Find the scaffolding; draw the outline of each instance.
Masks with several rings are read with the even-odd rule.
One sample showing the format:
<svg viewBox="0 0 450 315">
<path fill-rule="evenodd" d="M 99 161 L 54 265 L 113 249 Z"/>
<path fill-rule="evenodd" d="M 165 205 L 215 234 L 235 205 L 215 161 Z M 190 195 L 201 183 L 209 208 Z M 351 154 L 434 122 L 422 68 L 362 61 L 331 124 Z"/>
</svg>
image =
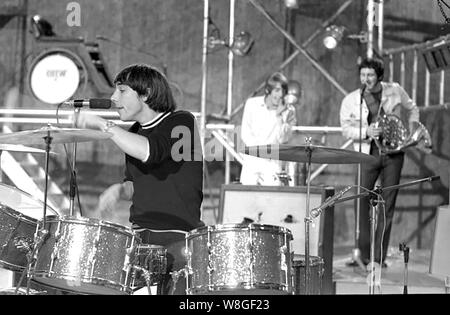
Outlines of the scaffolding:
<svg viewBox="0 0 450 315">
<path fill-rule="evenodd" d="M 349 92 L 322 66 L 318 60 L 307 51 L 307 47 L 351 5 L 355 1 L 351 0 L 345 1 L 332 16 L 325 20 L 317 30 L 312 33 L 304 43 L 300 44 L 281 26 L 270 16 L 258 0 L 247 0 L 251 5 L 266 18 L 269 23 L 278 31 L 295 47 L 295 51 L 282 62 L 279 66 L 275 67 L 273 72 L 282 70 L 286 67 L 301 53 L 311 64 L 316 69 L 339 91 L 345 96 Z M 202 144 L 205 144 L 206 130 L 206 97 L 208 84 L 207 83 L 207 57 L 209 26 L 209 0 L 204 0 L 204 16 L 202 70 L 201 110 L 200 115 L 200 127 L 202 140 Z M 383 47 L 383 0 L 368 0 L 367 7 L 367 57 L 373 57 L 373 32 L 375 23 L 379 24 L 378 31 L 378 51 L 382 51 Z M 257 88 L 249 94 L 243 102 L 233 109 L 232 99 L 233 67 L 233 52 L 229 49 L 228 56 L 228 71 L 227 102 L 225 112 L 230 119 L 234 118 L 244 107 L 246 99 L 254 95 L 264 87 L 264 82 L 261 82 Z M 225 165 L 225 184 L 230 183 L 230 157 L 240 156 L 240 152 L 236 152 L 233 141 L 228 138 L 227 130 L 234 129 L 234 125 L 225 124 L 226 129 L 221 132 L 219 138 L 217 130 L 211 134 L 221 143 L 228 142 L 224 146 L 226 150 Z M 326 135 L 332 133 L 341 134 L 341 127 L 305 126 L 293 126 L 294 132 L 303 132 Z M 230 40 L 234 37 L 235 5 L 235 0 L 230 0 L 229 33 Z M 311 180 L 317 177 L 328 165 L 324 164 L 319 167 L 312 175 Z M 352 141 L 348 141 L 340 147 L 343 149 L 351 145 Z M 376 8 L 378 13 L 377 21 L 375 21 L 376 15 L 375 16 Z"/>
</svg>

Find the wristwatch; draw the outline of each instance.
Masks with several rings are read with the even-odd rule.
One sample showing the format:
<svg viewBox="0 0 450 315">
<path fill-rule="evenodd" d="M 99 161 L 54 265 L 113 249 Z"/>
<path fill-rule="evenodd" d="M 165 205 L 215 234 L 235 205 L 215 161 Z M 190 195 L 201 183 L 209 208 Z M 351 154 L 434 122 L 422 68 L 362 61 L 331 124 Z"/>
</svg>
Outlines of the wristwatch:
<svg viewBox="0 0 450 315">
<path fill-rule="evenodd" d="M 110 128 L 111 128 L 117 125 L 113 122 L 114 121 L 107 120 L 105 125 L 102 130 L 104 132 L 109 132 Z"/>
</svg>

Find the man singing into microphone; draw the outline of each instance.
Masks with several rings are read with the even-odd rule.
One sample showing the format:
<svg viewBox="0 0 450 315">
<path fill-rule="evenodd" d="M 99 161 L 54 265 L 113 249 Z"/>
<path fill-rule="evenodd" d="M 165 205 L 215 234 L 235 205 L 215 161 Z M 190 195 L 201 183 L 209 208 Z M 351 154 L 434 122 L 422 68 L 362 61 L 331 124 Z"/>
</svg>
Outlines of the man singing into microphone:
<svg viewBox="0 0 450 315">
<path fill-rule="evenodd" d="M 354 140 L 354 148 L 358 152 L 361 144 L 361 152 L 372 155 L 377 159 L 373 162 L 361 164 L 361 186 L 373 190 L 377 179 L 381 174 L 381 188 L 399 184 L 404 160 L 404 152 L 400 151 L 392 154 L 386 154 L 380 151 L 375 142 L 382 133 L 382 129 L 378 127 L 377 120 L 384 114 L 393 114 L 399 117 L 402 108 L 408 112 L 408 124 L 410 132 L 415 129 L 415 122 L 419 122 L 419 111 L 416 105 L 401 86 L 394 82 L 390 83 L 382 82 L 384 71 L 384 65 L 381 60 L 365 58 L 359 65 L 359 74 L 362 87 L 348 94 L 342 101 L 340 111 L 340 122 L 344 137 Z M 391 190 L 382 193 L 385 204 L 378 213 L 375 240 L 375 254 L 374 261 L 386 267 L 385 259 L 387 253 L 395 206 L 398 190 Z M 360 229 L 360 235 L 357 246 L 361 252 L 361 260 L 366 266 L 370 261 L 370 213 L 369 198 L 360 198 L 360 215 L 359 219 Z M 362 110 L 361 136 L 360 140 L 360 110 Z M 357 262 L 352 262 L 355 267 Z"/>
<path fill-rule="evenodd" d="M 288 91 L 288 80 L 281 72 L 275 72 L 266 79 L 264 95 L 250 98 L 246 101 L 243 114 L 241 128 L 241 138 L 246 146 L 283 144 L 288 142 L 292 135 L 292 127 L 296 125 L 296 110 L 293 104 L 286 103 L 284 99 Z M 277 175 L 284 171 L 283 168 L 286 164 L 281 161 L 266 159 L 249 155 L 245 155 L 240 176 L 241 183 L 245 185 L 273 185 L 280 186 L 280 180 Z"/>
<path fill-rule="evenodd" d="M 119 199 L 132 200 L 129 219 L 133 227 L 144 243 L 162 246 L 167 249 L 167 261 L 168 271 L 179 271 L 187 265 L 184 254 L 185 236 L 186 232 L 204 225 L 200 218 L 200 208 L 202 200 L 203 163 L 200 139 L 195 118 L 190 112 L 176 109 L 176 104 L 165 76 L 157 70 L 147 65 L 131 65 L 120 71 L 114 81 L 116 87 L 111 99 L 122 120 L 135 122 L 127 131 L 99 116 L 81 112 L 76 122 L 77 127 L 103 130 L 112 134 L 111 140 L 125 153 L 125 176 L 123 182 L 112 185 L 102 193 L 99 199 L 98 208 L 101 212 L 113 211 Z M 168 274 L 161 289 L 163 295 L 173 293 L 174 283 Z M 185 280 L 181 277 L 176 283 L 174 294 L 185 294 Z"/>
</svg>

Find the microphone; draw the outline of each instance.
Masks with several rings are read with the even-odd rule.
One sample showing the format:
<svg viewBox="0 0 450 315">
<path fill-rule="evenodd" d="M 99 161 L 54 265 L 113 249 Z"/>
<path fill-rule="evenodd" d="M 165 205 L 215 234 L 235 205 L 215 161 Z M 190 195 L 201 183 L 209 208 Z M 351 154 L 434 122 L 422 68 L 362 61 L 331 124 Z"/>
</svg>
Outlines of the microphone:
<svg viewBox="0 0 450 315">
<path fill-rule="evenodd" d="M 328 197 L 326 201 L 323 204 L 316 208 L 312 209 L 310 213 L 311 217 L 311 218 L 315 218 L 321 214 L 326 208 L 331 206 L 339 199 L 348 191 L 354 186 L 349 186 L 344 189 L 330 197 Z"/>
<path fill-rule="evenodd" d="M 365 90 L 367 87 L 367 85 L 366 84 L 362 84 L 360 88 L 361 90 L 361 95 L 363 95 L 365 91 Z"/>
<path fill-rule="evenodd" d="M 89 108 L 96 109 L 107 109 L 111 108 L 113 102 L 109 99 L 99 99 L 93 98 L 91 99 L 82 99 L 65 101 L 63 104 L 73 106 L 77 108 L 88 106 Z"/>
</svg>

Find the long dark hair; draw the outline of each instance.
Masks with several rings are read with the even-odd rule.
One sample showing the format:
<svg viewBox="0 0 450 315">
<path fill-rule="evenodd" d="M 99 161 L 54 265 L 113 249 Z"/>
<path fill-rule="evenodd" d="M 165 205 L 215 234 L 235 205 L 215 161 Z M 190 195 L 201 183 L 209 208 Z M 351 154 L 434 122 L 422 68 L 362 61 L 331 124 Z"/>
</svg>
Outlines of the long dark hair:
<svg viewBox="0 0 450 315">
<path fill-rule="evenodd" d="M 361 62 L 358 67 L 359 72 L 360 72 L 362 68 L 367 68 L 374 69 L 375 73 L 376 73 L 378 81 L 382 80 L 384 76 L 384 63 L 381 59 L 375 58 L 372 59 L 366 58 L 361 61 Z"/>
<path fill-rule="evenodd" d="M 114 84 L 121 84 L 126 85 L 136 91 L 139 96 L 148 96 L 146 102 L 151 109 L 157 112 L 165 112 L 174 111 L 176 108 L 176 103 L 166 77 L 158 70 L 148 65 L 142 64 L 136 64 L 125 67 L 117 74 L 114 80 Z"/>
</svg>

